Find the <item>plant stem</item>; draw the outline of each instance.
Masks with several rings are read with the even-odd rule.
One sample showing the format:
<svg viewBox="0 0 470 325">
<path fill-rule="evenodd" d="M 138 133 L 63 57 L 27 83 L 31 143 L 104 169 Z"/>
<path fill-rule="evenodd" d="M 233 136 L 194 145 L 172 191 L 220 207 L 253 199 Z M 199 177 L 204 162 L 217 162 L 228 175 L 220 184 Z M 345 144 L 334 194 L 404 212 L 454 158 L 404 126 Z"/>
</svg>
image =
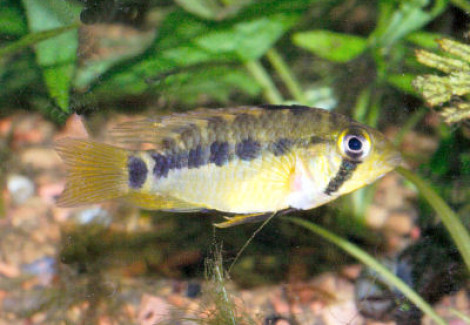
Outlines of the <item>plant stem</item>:
<svg viewBox="0 0 470 325">
<path fill-rule="evenodd" d="M 366 118 L 366 124 L 372 127 L 377 127 L 378 121 L 380 114 L 380 104 L 382 96 L 382 94 L 380 91 L 376 90 L 376 92 L 372 95 L 371 102 Z"/>
<path fill-rule="evenodd" d="M 434 209 L 439 216 L 442 222 L 449 232 L 457 247 L 469 271 L 470 271 L 470 234 L 461 222 L 459 218 L 437 193 L 423 180 L 419 176 L 404 168 L 398 166 L 397 171 L 399 173 L 416 186 L 419 192 L 428 202 Z"/>
<path fill-rule="evenodd" d="M 450 308 L 450 312 L 455 315 L 459 318 L 466 324 L 470 324 L 470 317 L 466 315 L 462 312 L 453 308 Z"/>
<path fill-rule="evenodd" d="M 380 263 L 373 257 L 355 245 L 340 237 L 317 225 L 308 221 L 299 218 L 289 217 L 285 217 L 285 219 L 303 227 L 319 235 L 325 239 L 336 245 L 378 273 L 389 283 L 399 290 L 413 303 L 438 324 L 445 325 L 446 323 L 419 294 L 418 294 L 404 282 Z"/>
<path fill-rule="evenodd" d="M 232 325 L 237 325 L 235 318 L 234 312 L 232 306 L 232 304 L 230 300 L 224 284 L 224 278 L 222 264 L 215 261 L 214 268 L 214 280 L 217 284 L 217 287 L 221 294 L 225 304 L 224 306 L 225 308 L 224 312 L 226 312 L 227 313 Z"/>
<path fill-rule="evenodd" d="M 303 104 L 307 104 L 307 100 L 303 91 L 299 83 L 290 69 L 282 57 L 279 53 L 275 48 L 270 48 L 272 49 L 268 50 L 266 56 L 272 65 L 276 70 L 282 80 L 286 86 L 293 98 L 299 103 Z"/>
<path fill-rule="evenodd" d="M 397 146 L 401 144 L 406 134 L 416 126 L 420 120 L 424 117 L 428 110 L 427 108 L 423 107 L 420 108 L 420 109 L 413 113 L 411 117 L 410 117 L 399 131 L 393 140 L 394 144 Z"/>
<path fill-rule="evenodd" d="M 357 99 L 354 110 L 353 111 L 353 115 L 354 119 L 360 122 L 364 123 L 371 97 L 371 88 L 372 87 L 368 86 L 361 91 Z"/>
<path fill-rule="evenodd" d="M 245 63 L 245 67 L 259 84 L 263 90 L 265 99 L 272 104 L 281 104 L 284 100 L 282 96 L 274 84 L 271 78 L 264 68 L 258 60 L 252 60 L 254 61 L 249 61 Z"/>
</svg>

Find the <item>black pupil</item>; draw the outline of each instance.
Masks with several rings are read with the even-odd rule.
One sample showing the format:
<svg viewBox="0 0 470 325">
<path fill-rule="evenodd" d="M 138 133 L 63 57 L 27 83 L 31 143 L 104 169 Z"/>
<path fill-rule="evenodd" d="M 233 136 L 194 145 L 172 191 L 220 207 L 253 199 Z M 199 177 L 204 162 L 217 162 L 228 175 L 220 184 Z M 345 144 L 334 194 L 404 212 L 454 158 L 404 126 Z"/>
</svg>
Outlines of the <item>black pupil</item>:
<svg viewBox="0 0 470 325">
<path fill-rule="evenodd" d="M 362 142 L 356 137 L 351 137 L 353 138 L 349 139 L 348 144 L 349 149 L 353 151 L 357 151 L 362 149 Z"/>
</svg>

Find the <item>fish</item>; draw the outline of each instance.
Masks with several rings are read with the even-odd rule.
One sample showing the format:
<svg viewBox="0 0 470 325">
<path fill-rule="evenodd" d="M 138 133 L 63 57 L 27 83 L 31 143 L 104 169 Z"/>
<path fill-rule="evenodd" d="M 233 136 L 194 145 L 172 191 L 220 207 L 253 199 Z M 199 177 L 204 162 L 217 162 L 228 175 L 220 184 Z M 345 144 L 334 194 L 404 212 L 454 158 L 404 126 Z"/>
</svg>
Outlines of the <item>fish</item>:
<svg viewBox="0 0 470 325">
<path fill-rule="evenodd" d="M 322 109 L 296 105 L 262 105 L 232 108 L 201 109 L 133 122 L 122 123 L 110 132 L 114 144 L 103 143 L 88 139 L 65 138 L 57 142 L 56 149 L 66 165 L 67 175 L 65 188 L 57 202 L 58 206 L 69 207 L 92 204 L 115 199 L 125 200 L 143 209 L 179 212 L 209 211 L 214 210 L 235 215 L 217 226 L 224 227 L 260 220 L 260 216 L 289 209 L 308 210 L 327 203 L 373 182 L 398 166 L 402 160 L 400 153 L 382 133 L 343 115 Z M 144 145 L 151 147 L 146 150 L 128 148 Z"/>
</svg>

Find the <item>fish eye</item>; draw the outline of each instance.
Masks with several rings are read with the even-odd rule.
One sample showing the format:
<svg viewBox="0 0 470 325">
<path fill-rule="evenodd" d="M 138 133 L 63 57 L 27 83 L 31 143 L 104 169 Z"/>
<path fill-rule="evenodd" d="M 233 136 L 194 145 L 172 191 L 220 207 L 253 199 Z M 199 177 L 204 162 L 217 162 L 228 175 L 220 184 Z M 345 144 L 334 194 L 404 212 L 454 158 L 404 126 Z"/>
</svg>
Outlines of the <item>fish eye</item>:
<svg viewBox="0 0 470 325">
<path fill-rule="evenodd" d="M 356 128 L 358 129 L 348 129 L 342 132 L 338 140 L 338 144 L 341 154 L 346 158 L 354 160 L 361 160 L 369 154 L 371 146 L 370 141 L 370 137 L 366 131 L 367 130 Z"/>
</svg>

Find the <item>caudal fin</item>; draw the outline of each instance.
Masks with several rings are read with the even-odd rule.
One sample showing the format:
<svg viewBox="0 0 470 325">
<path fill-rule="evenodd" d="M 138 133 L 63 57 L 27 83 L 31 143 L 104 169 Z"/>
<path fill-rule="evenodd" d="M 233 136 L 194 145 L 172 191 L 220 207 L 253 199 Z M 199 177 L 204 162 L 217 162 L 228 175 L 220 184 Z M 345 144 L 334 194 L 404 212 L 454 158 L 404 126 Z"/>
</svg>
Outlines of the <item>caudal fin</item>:
<svg viewBox="0 0 470 325">
<path fill-rule="evenodd" d="M 57 151 L 65 163 L 67 171 L 67 180 L 65 189 L 57 203 L 60 207 L 69 207 L 96 203 L 124 196 L 128 193 L 128 174 L 127 163 L 128 155 L 126 150 L 115 147 L 109 145 L 88 140 L 65 138 L 57 142 L 56 147 Z"/>
</svg>

